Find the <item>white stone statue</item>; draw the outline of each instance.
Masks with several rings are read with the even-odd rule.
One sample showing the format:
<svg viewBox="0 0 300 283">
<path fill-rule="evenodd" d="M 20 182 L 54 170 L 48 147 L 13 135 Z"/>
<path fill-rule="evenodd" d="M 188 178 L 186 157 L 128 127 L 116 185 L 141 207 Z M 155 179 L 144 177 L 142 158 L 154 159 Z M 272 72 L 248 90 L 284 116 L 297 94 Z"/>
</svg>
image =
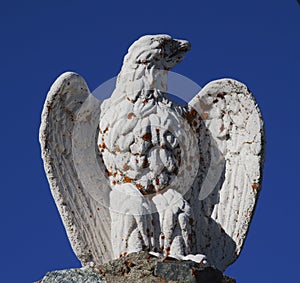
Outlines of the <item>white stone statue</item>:
<svg viewBox="0 0 300 283">
<path fill-rule="evenodd" d="M 254 98 L 245 85 L 232 79 L 223 79 L 210 82 L 187 104 L 175 102 L 167 92 L 167 72 L 183 59 L 190 46 L 187 41 L 176 40 L 167 35 L 148 35 L 140 38 L 130 47 L 126 56 L 114 90 L 110 98 L 103 101 L 97 100 L 90 92 L 83 78 L 74 73 L 63 73 L 51 87 L 44 106 L 40 131 L 40 139 L 45 169 L 54 199 L 60 213 L 74 252 L 84 265 L 93 262 L 99 264 L 135 251 L 149 251 L 156 255 L 168 255 L 180 259 L 204 260 L 203 254 L 213 266 L 223 271 L 238 258 L 247 234 L 261 186 L 264 155 L 264 134 L 262 117 Z"/>
</svg>

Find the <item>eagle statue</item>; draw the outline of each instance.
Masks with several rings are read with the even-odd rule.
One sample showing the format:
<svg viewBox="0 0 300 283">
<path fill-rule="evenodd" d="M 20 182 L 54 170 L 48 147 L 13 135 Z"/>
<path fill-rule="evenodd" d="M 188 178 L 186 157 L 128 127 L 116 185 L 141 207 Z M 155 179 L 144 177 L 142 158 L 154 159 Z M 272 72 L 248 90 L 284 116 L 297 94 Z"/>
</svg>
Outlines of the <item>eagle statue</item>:
<svg viewBox="0 0 300 283">
<path fill-rule="evenodd" d="M 45 170 L 52 193 L 74 252 L 83 265 L 93 263 L 100 264 L 133 252 L 148 251 L 154 255 L 188 259 L 210 264 L 223 271 L 238 258 L 247 235 L 261 187 L 264 156 L 264 135 L 263 120 L 256 101 L 245 85 L 233 79 L 221 79 L 210 82 L 187 104 L 168 93 L 167 85 L 168 71 L 182 60 L 191 47 L 188 41 L 174 39 L 168 35 L 145 35 L 132 44 L 126 55 L 113 92 L 110 98 L 100 101 L 91 94 L 84 79 L 76 73 L 68 72 L 61 75 L 53 84 L 47 96 L 43 110 L 40 131 L 40 140 Z"/>
</svg>

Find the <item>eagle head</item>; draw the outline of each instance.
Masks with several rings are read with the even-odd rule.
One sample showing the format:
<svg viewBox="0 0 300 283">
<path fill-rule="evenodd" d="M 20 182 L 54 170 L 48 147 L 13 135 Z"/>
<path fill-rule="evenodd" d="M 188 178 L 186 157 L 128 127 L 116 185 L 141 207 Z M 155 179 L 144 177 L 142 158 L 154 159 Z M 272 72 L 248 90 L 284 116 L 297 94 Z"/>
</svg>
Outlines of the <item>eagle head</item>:
<svg viewBox="0 0 300 283">
<path fill-rule="evenodd" d="M 127 54 L 124 59 L 124 65 L 130 66 L 134 68 L 138 65 L 142 64 L 149 67 L 155 67 L 161 69 L 168 70 L 172 68 L 181 61 L 184 57 L 187 51 L 191 50 L 191 46 L 189 42 L 185 40 L 180 40 L 174 39 L 168 35 L 160 34 L 162 35 L 149 35 L 143 36 L 133 43 L 129 49 Z"/>
</svg>

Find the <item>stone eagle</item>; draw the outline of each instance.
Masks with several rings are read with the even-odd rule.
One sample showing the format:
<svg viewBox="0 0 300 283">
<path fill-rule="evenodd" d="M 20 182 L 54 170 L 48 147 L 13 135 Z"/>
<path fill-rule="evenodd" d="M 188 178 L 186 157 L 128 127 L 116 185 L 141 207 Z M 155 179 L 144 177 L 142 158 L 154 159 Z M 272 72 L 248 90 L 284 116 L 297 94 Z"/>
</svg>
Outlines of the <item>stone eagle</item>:
<svg viewBox="0 0 300 283">
<path fill-rule="evenodd" d="M 90 92 L 84 79 L 76 73 L 64 73 L 53 84 L 47 96 L 42 115 L 40 138 L 45 169 L 53 196 L 61 216 L 73 249 L 83 265 L 93 262 L 99 264 L 133 252 L 144 250 L 157 255 L 172 256 L 181 259 L 204 259 L 201 255 L 205 255 L 210 264 L 223 271 L 238 258 L 247 234 L 261 186 L 264 155 L 264 132 L 262 116 L 253 96 L 245 85 L 233 79 L 222 79 L 210 82 L 188 103 L 174 101 L 167 91 L 167 81 L 168 71 L 182 60 L 191 47 L 188 41 L 174 39 L 167 35 L 147 35 L 134 42 L 126 55 L 113 92 L 109 99 L 100 102 Z"/>
</svg>

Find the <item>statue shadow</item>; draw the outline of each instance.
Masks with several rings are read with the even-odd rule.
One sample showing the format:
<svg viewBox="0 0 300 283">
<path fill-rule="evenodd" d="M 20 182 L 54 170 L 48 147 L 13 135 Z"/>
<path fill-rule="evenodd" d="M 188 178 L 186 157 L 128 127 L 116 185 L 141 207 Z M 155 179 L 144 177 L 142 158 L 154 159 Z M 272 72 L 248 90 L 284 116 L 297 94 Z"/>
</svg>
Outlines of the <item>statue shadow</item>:
<svg viewBox="0 0 300 283">
<path fill-rule="evenodd" d="M 224 219 L 215 220 L 217 207 L 220 203 L 220 192 L 225 179 L 226 165 L 226 161 L 224 155 L 220 150 L 217 142 L 202 120 L 200 127 L 199 136 L 199 147 L 200 161 L 198 173 L 195 179 L 191 190 L 185 196 L 194 210 L 194 224 L 196 243 L 195 242 L 196 249 L 195 253 L 205 254 L 210 262 L 219 270 L 224 271 L 237 257 L 236 248 L 236 244 L 233 238 L 226 232 L 222 226 L 222 221 L 224 224 Z M 226 217 L 225 214 L 220 217 Z"/>
</svg>

